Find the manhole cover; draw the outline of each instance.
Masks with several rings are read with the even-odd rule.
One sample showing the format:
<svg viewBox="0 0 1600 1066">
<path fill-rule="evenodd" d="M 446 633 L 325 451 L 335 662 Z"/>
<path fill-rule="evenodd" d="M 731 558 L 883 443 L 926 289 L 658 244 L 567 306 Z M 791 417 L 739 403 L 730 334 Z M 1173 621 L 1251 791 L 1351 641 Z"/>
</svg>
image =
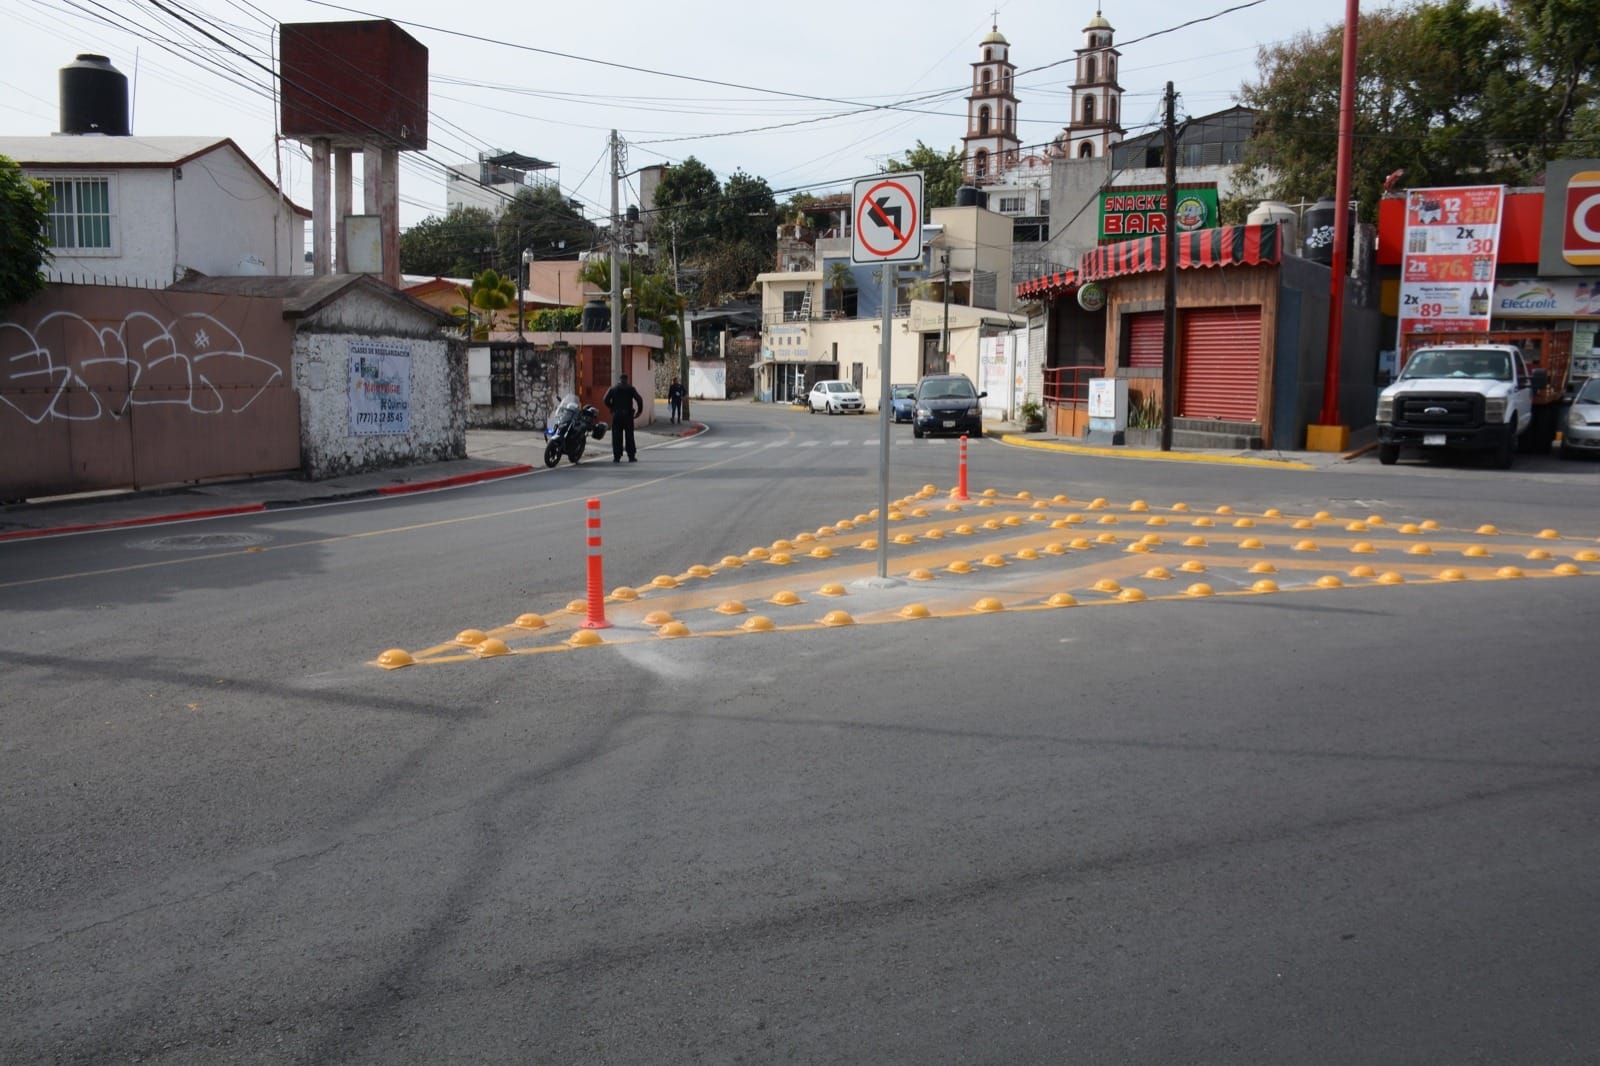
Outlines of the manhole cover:
<svg viewBox="0 0 1600 1066">
<path fill-rule="evenodd" d="M 169 536 L 140 542 L 135 546 L 152 550 L 206 550 L 240 548 L 263 544 L 270 540 L 269 536 L 244 533 L 199 533 Z"/>
</svg>

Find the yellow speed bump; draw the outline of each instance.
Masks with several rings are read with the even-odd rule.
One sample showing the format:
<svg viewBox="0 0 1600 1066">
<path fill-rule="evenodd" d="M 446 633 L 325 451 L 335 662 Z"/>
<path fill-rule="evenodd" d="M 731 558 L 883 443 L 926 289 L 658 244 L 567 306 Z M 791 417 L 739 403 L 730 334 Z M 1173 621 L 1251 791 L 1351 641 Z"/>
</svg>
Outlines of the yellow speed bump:
<svg viewBox="0 0 1600 1066">
<path fill-rule="evenodd" d="M 573 599 L 567 604 L 565 609 L 568 614 L 585 614 L 587 610 L 587 602 L 583 599 Z"/>
<path fill-rule="evenodd" d="M 1553 540 L 1560 539 L 1560 534 L 1554 529 L 1547 528 L 1540 531 L 1536 536 L 1540 539 Z"/>
<path fill-rule="evenodd" d="M 1260 550 L 1263 546 L 1262 540 L 1251 537 L 1242 539 L 1238 546 L 1240 550 Z"/>
<path fill-rule="evenodd" d="M 916 543 L 916 539 L 915 535 L 902 532 L 894 535 L 891 539 L 892 544 L 905 545 Z"/>
<path fill-rule="evenodd" d="M 974 610 L 981 613 L 989 613 L 998 612 L 1004 610 L 1002 602 L 998 599 L 990 597 L 981 599 L 974 605 Z"/>
<path fill-rule="evenodd" d="M 720 565 L 725 568 L 739 568 L 743 566 L 745 562 L 739 557 L 730 555 L 724 557 L 721 561 Z"/>
<path fill-rule="evenodd" d="M 1331 520 L 1332 516 L 1330 512 L 1324 510 L 1316 512 L 1313 518 L 1317 521 L 1326 521 Z"/>
<path fill-rule="evenodd" d="M 415 659 L 405 650 L 396 648 L 387 650 L 380 654 L 377 660 L 377 665 L 385 669 L 398 669 L 415 664 Z"/>
<path fill-rule="evenodd" d="M 1071 502 L 1069 496 L 1065 494 L 1057 494 L 1052 497 L 1053 503 L 1063 504 Z"/>
<path fill-rule="evenodd" d="M 834 554 L 830 548 L 822 545 L 818 545 L 811 550 L 809 554 L 812 558 L 824 559 L 832 557 Z"/>
<path fill-rule="evenodd" d="M 1352 578 L 1371 579 L 1375 577 L 1376 573 L 1373 567 L 1366 565 L 1360 565 L 1355 567 L 1348 573 Z"/>
<path fill-rule="evenodd" d="M 1129 587 L 1124 589 L 1117 595 L 1117 599 L 1123 602 L 1144 602 L 1147 598 L 1145 594 L 1141 589 Z"/>
<path fill-rule="evenodd" d="M 1022 518 L 1016 515 L 1008 515 L 1000 521 L 1002 526 L 1010 527 L 1014 527 L 1022 524 Z"/>
<path fill-rule="evenodd" d="M 828 583 L 821 586 L 818 590 L 818 594 L 831 597 L 838 597 L 846 595 L 846 590 L 842 584 L 834 583 Z"/>
<path fill-rule="evenodd" d="M 676 578 L 670 575 L 662 574 L 653 578 L 651 583 L 655 588 L 667 589 L 676 588 L 678 585 Z"/>
<path fill-rule="evenodd" d="M 930 617 L 930 613 L 928 609 L 925 605 L 915 603 L 903 606 L 899 612 L 900 617 L 907 619 L 924 619 Z"/>
<path fill-rule="evenodd" d="M 708 566 L 697 564 L 689 567 L 687 572 L 689 576 L 697 578 L 711 577 L 712 571 Z"/>
<path fill-rule="evenodd" d="M 1186 594 L 1192 597 L 1206 597 L 1211 596 L 1215 593 L 1211 586 L 1205 583 L 1195 583 L 1188 586 L 1186 590 Z"/>
<path fill-rule="evenodd" d="M 998 530 L 1001 526 L 1001 521 L 992 518 L 986 520 L 982 523 L 982 527 L 986 530 Z"/>
<path fill-rule="evenodd" d="M 1067 550 L 1067 546 L 1059 542 L 1052 542 L 1044 547 L 1043 552 L 1052 555 L 1059 555 L 1066 554 Z"/>
<path fill-rule="evenodd" d="M 571 647 L 588 647 L 601 645 L 605 642 L 597 631 L 590 629 L 581 629 L 574 632 L 566 642 Z"/>
<path fill-rule="evenodd" d="M 1029 491 L 1024 490 L 1018 492 L 1016 495 L 1017 500 L 1026 501 L 1034 499 Z"/>
<path fill-rule="evenodd" d="M 517 617 L 513 624 L 517 628 L 533 630 L 543 628 L 548 624 L 542 616 L 534 613 L 525 613 Z"/>
<path fill-rule="evenodd" d="M 1131 502 L 1129 506 L 1130 512 L 1144 512 L 1148 511 L 1148 506 L 1147 502 L 1141 499 L 1136 499 Z"/>
<path fill-rule="evenodd" d="M 1270 579 L 1263 578 L 1253 583 L 1251 587 L 1253 591 L 1260 593 L 1266 593 L 1279 591 L 1279 585 Z"/>
<path fill-rule="evenodd" d="M 972 568 L 970 564 L 963 560 L 955 560 L 945 568 L 948 572 L 960 574 L 968 574 L 972 572 Z"/>
<path fill-rule="evenodd" d="M 747 613 L 747 607 L 741 601 L 733 599 L 722 601 L 715 609 L 716 612 L 725 615 L 735 615 Z"/>
<path fill-rule="evenodd" d="M 915 568 L 907 573 L 908 579 L 916 581 L 927 581 L 932 580 L 933 576 L 931 570 L 924 568 Z"/>
<path fill-rule="evenodd" d="M 782 606 L 791 606 L 799 604 L 801 601 L 797 594 L 789 590 L 781 590 L 773 594 L 769 599 L 768 602 L 775 605 Z"/>
<path fill-rule="evenodd" d="M 1516 579 L 1524 577 L 1523 571 L 1514 566 L 1503 566 L 1497 572 L 1497 576 L 1504 579 Z"/>
<path fill-rule="evenodd" d="M 644 624 L 653 627 L 659 627 L 667 624 L 675 620 L 673 616 L 669 611 L 661 610 L 657 610 L 649 613 L 643 619 Z"/>
<path fill-rule="evenodd" d="M 1205 516 L 1199 516 L 1192 521 L 1191 525 L 1196 528 L 1210 528 L 1214 526 L 1214 520 Z"/>
<path fill-rule="evenodd" d="M 1105 525 L 1115 524 L 1119 521 L 1116 516 L 1111 514 L 1105 514 L 1098 519 L 1098 523 Z"/>
<path fill-rule="evenodd" d="M 1600 561 L 1600 554 L 1593 550 L 1585 549 L 1577 552 L 1574 556 L 1574 560 L 1580 562 L 1595 562 Z"/>
<path fill-rule="evenodd" d="M 1113 594 L 1120 592 L 1121 588 L 1120 584 L 1114 580 L 1109 578 L 1102 578 L 1093 585 L 1094 590 L 1102 593 Z"/>
<path fill-rule="evenodd" d="M 1019 560 L 1028 561 L 1037 560 L 1039 557 L 1039 551 L 1030 547 L 1025 547 L 1016 553 L 1015 558 Z"/>
<path fill-rule="evenodd" d="M 1302 518 L 1293 522 L 1291 528 L 1298 530 L 1305 530 L 1315 528 L 1315 522 L 1310 519 Z"/>
<path fill-rule="evenodd" d="M 1148 553 L 1152 551 L 1151 545 L 1141 541 L 1128 544 L 1123 550 L 1127 553 Z"/>
<path fill-rule="evenodd" d="M 1144 576 L 1146 579 L 1159 580 L 1167 580 L 1171 578 L 1171 572 L 1160 566 L 1152 568 L 1145 572 Z"/>
<path fill-rule="evenodd" d="M 1270 518 L 1278 518 L 1282 517 L 1282 513 L 1280 509 L 1276 508 L 1268 508 L 1263 513 L 1263 517 Z"/>
<path fill-rule="evenodd" d="M 1439 573 L 1438 579 L 1442 581 L 1461 581 L 1466 580 L 1466 575 L 1463 570 L 1456 568 L 1446 568 Z"/>
<path fill-rule="evenodd" d="M 876 537 L 867 537 L 862 540 L 858 547 L 860 550 L 875 550 L 880 546 Z"/>
<path fill-rule="evenodd" d="M 1095 542 L 1103 544 L 1112 544 L 1117 543 L 1117 538 L 1114 533 L 1104 532 L 1095 537 Z"/>
<path fill-rule="evenodd" d="M 984 566 L 992 568 L 997 568 L 1007 566 L 1007 561 L 1004 556 L 996 553 L 985 555 L 981 561 Z"/>
<path fill-rule="evenodd" d="M 1074 538 L 1069 545 L 1073 550 L 1088 550 L 1092 548 L 1094 542 L 1084 538 Z"/>
<path fill-rule="evenodd" d="M 1272 563 L 1265 561 L 1259 561 L 1254 563 L 1248 568 L 1248 572 L 1252 574 L 1267 574 L 1278 573 L 1277 569 Z"/>
<path fill-rule="evenodd" d="M 474 648 L 474 653 L 481 658 L 502 656 L 510 654 L 510 650 L 503 640 L 496 638 L 487 638 Z"/>
<path fill-rule="evenodd" d="M 854 620 L 848 612 L 841 610 L 836 610 L 827 613 L 821 620 L 821 624 L 827 627 L 835 627 L 848 626 L 854 624 Z"/>
<path fill-rule="evenodd" d="M 1240 517 L 1233 522 L 1234 528 L 1251 528 L 1255 525 L 1254 520 L 1248 517 Z"/>
<path fill-rule="evenodd" d="M 1196 560 L 1187 560 L 1178 567 L 1179 570 L 1187 573 L 1201 573 L 1205 572 L 1206 568 L 1203 563 Z"/>
<path fill-rule="evenodd" d="M 1069 593 L 1059 592 L 1050 596 L 1046 602 L 1048 606 L 1057 607 L 1067 607 L 1076 606 L 1078 601 Z"/>
<path fill-rule="evenodd" d="M 953 531 L 957 535 L 970 535 L 974 533 L 974 529 L 971 525 L 963 523 L 956 526 Z"/>
<path fill-rule="evenodd" d="M 479 645 L 486 639 L 486 635 L 483 631 L 475 629 L 466 629 L 459 632 L 454 639 L 455 644 L 465 647 L 473 647 Z"/>
<path fill-rule="evenodd" d="M 664 624 L 657 629 L 655 635 L 660 638 L 669 639 L 685 637 L 689 635 L 690 631 L 685 623 L 677 620 Z"/>
<path fill-rule="evenodd" d="M 1234 513 L 1230 505 L 1220 505 L 1215 510 L 1216 515 L 1230 515 Z"/>
<path fill-rule="evenodd" d="M 752 615 L 741 624 L 741 628 L 748 632 L 766 632 L 774 629 L 774 624 L 769 618 L 759 615 Z"/>
<path fill-rule="evenodd" d="M 847 519 L 834 523 L 834 528 L 838 531 L 846 532 L 853 531 L 855 527 L 855 523 Z"/>
<path fill-rule="evenodd" d="M 1548 560 L 1552 557 L 1550 552 L 1546 550 L 1537 548 L 1529 551 L 1526 556 L 1527 560 L 1538 561 Z"/>
<path fill-rule="evenodd" d="M 1487 557 L 1491 554 L 1486 548 L 1481 545 L 1470 545 L 1463 551 L 1463 555 L 1467 557 L 1478 558 Z"/>
<path fill-rule="evenodd" d="M 1318 587 L 1327 588 L 1338 588 L 1343 587 L 1343 582 L 1337 575 L 1325 575 L 1318 578 L 1315 583 Z"/>
<path fill-rule="evenodd" d="M 993 488 L 988 488 L 983 490 L 982 495 L 984 497 L 992 498 L 997 496 L 998 494 L 997 490 Z"/>
<path fill-rule="evenodd" d="M 1570 563 L 1563 563 L 1553 567 L 1553 572 L 1560 576 L 1578 576 L 1583 573 L 1582 569 L 1574 564 Z"/>
<path fill-rule="evenodd" d="M 836 535 L 837 531 L 835 527 L 831 525 L 822 525 L 816 532 L 818 537 L 830 537 Z"/>
<path fill-rule="evenodd" d="M 1398 532 L 1405 535 L 1415 535 L 1421 533 L 1421 527 L 1412 523 L 1407 523 L 1400 526 Z"/>
<path fill-rule="evenodd" d="M 1395 585 L 1404 583 L 1404 576 L 1396 572 L 1390 571 L 1382 574 L 1378 576 L 1377 580 L 1380 584 L 1391 585 Z"/>
<path fill-rule="evenodd" d="M 1432 549 L 1428 544 L 1419 542 L 1410 546 L 1407 550 L 1408 554 L 1417 555 L 1429 555 L 1433 554 Z"/>
<path fill-rule="evenodd" d="M 789 552 L 793 550 L 794 545 L 790 540 L 781 538 L 774 541 L 771 546 L 772 552 Z"/>
<path fill-rule="evenodd" d="M 757 560 L 764 560 L 769 558 L 771 553 L 768 549 L 759 546 L 751 549 L 746 553 L 746 558 Z"/>
<path fill-rule="evenodd" d="M 1318 552 L 1320 549 L 1316 542 L 1312 540 L 1307 539 L 1297 542 L 1293 547 L 1293 551 L 1306 552 Z"/>
<path fill-rule="evenodd" d="M 613 601 L 628 602 L 638 599 L 639 593 L 634 588 L 626 586 L 618 586 L 612 590 L 610 597 Z"/>
<path fill-rule="evenodd" d="M 1499 535 L 1499 530 L 1494 525 L 1488 524 L 1483 524 L 1475 531 L 1479 535 L 1488 536 Z"/>
<path fill-rule="evenodd" d="M 1108 505 L 1106 498 L 1097 497 L 1091 501 L 1086 505 L 1088 510 L 1104 510 Z"/>
<path fill-rule="evenodd" d="M 815 542 L 817 538 L 815 534 L 807 532 L 802 532 L 794 537 L 793 540 L 796 545 Z"/>
<path fill-rule="evenodd" d="M 1350 549 L 1350 553 L 1361 554 L 1374 554 L 1376 551 L 1374 545 L 1369 542 L 1361 541 L 1352 545 Z"/>
<path fill-rule="evenodd" d="M 924 539 L 935 540 L 942 539 L 945 535 L 943 530 L 939 528 L 930 528 L 923 533 Z"/>
<path fill-rule="evenodd" d="M 776 551 L 766 560 L 769 565 L 789 565 L 793 562 L 792 557 L 788 552 Z"/>
<path fill-rule="evenodd" d="M 1366 532 L 1370 530 L 1368 524 L 1362 521 L 1356 520 L 1347 524 L 1345 528 L 1347 532 Z"/>
</svg>

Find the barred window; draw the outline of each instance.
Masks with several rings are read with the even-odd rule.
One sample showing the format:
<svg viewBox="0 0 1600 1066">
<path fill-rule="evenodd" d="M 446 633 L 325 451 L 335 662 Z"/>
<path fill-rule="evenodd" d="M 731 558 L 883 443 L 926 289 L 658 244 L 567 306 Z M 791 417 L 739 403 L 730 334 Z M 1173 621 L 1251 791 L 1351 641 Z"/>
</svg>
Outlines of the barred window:
<svg viewBox="0 0 1600 1066">
<path fill-rule="evenodd" d="M 111 179 L 107 177 L 56 177 L 48 179 L 52 200 L 49 216 L 50 245 L 54 250 L 92 250 L 111 251 L 113 247 L 113 224 Z"/>
</svg>

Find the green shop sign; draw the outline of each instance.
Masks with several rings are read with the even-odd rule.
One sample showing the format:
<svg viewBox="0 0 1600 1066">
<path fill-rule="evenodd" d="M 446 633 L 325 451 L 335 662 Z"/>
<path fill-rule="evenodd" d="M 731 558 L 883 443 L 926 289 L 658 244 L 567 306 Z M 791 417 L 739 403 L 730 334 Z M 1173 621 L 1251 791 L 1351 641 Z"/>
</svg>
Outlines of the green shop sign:
<svg viewBox="0 0 1600 1066">
<path fill-rule="evenodd" d="M 1139 186 L 1103 190 L 1099 195 L 1099 240 L 1115 241 L 1166 232 L 1166 190 L 1164 186 Z M 1215 182 L 1177 185 L 1176 220 L 1178 230 L 1183 232 L 1216 227 L 1219 223 L 1218 195 Z"/>
</svg>

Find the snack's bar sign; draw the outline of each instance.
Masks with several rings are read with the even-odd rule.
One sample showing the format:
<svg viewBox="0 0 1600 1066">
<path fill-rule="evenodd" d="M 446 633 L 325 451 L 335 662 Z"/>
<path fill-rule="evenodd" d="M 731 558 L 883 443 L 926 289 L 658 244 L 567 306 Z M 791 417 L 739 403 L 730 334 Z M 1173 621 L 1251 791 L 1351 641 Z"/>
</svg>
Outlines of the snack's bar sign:
<svg viewBox="0 0 1600 1066">
<path fill-rule="evenodd" d="M 1099 238 L 1104 242 L 1164 233 L 1166 228 L 1166 190 L 1164 186 L 1142 186 L 1102 190 L 1099 197 Z M 1215 183 L 1181 185 L 1177 186 L 1176 223 L 1180 232 L 1217 227 L 1219 216 L 1217 189 Z"/>
</svg>

